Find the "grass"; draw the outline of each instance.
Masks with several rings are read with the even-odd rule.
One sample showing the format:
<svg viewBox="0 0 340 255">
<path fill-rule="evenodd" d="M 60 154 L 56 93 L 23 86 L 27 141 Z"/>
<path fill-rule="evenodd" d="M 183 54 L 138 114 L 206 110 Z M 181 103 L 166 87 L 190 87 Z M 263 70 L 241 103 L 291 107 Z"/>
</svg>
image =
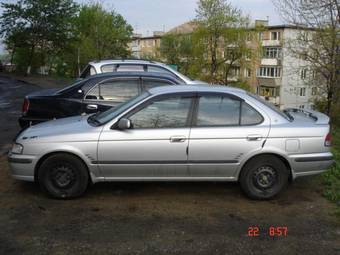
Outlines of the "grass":
<svg viewBox="0 0 340 255">
<path fill-rule="evenodd" d="M 338 126 L 337 128 L 333 128 L 332 136 L 332 140 L 333 146 L 332 151 L 336 162 L 335 166 L 331 167 L 328 171 L 323 174 L 323 178 L 324 190 L 323 195 L 331 201 L 332 201 L 338 204 L 338 207 L 337 214 L 340 218 L 340 162 L 340 129 Z"/>
</svg>

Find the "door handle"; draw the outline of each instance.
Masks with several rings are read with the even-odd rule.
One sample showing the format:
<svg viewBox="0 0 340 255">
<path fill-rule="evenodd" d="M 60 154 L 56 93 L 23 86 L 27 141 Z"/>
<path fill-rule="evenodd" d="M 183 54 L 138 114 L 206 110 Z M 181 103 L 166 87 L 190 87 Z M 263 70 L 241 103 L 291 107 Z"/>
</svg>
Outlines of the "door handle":
<svg viewBox="0 0 340 255">
<path fill-rule="evenodd" d="M 89 110 L 97 110 L 98 108 L 98 106 L 94 104 L 90 104 L 85 107 Z"/>
<path fill-rule="evenodd" d="M 262 139 L 262 135 L 256 134 L 251 134 L 253 135 L 248 135 L 247 138 L 248 141 L 257 141 Z"/>
<path fill-rule="evenodd" d="M 174 136 L 170 137 L 170 142 L 176 143 L 174 142 L 179 143 L 184 142 L 186 139 L 186 137 L 184 136 Z"/>
</svg>

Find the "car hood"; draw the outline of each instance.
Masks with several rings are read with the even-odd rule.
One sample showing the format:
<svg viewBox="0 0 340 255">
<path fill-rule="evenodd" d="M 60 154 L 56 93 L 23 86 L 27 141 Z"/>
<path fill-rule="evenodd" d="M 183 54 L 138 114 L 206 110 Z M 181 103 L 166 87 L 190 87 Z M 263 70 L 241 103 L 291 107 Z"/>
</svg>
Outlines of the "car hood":
<svg viewBox="0 0 340 255">
<path fill-rule="evenodd" d="M 33 92 L 27 95 L 27 97 L 44 96 L 48 96 L 55 95 L 60 89 L 56 88 L 52 88 L 50 89 L 44 89 L 36 91 Z"/>
<path fill-rule="evenodd" d="M 83 116 L 78 116 L 59 119 L 49 121 L 32 126 L 23 131 L 17 138 L 17 142 L 26 141 L 35 142 L 33 141 L 46 142 L 54 142 L 77 141 L 81 141 L 98 140 L 99 135 L 102 127 L 95 127 L 88 124 L 87 119 L 89 115 Z"/>
</svg>

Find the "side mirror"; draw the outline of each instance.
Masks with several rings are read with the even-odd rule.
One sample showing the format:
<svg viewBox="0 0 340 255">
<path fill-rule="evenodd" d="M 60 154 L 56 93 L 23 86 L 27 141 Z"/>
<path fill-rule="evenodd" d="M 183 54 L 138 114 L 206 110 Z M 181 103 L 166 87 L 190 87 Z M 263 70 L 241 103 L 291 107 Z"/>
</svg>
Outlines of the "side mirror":
<svg viewBox="0 0 340 255">
<path fill-rule="evenodd" d="M 131 121 L 129 119 L 123 118 L 119 120 L 118 123 L 118 129 L 123 130 L 132 128 L 131 127 Z"/>
</svg>

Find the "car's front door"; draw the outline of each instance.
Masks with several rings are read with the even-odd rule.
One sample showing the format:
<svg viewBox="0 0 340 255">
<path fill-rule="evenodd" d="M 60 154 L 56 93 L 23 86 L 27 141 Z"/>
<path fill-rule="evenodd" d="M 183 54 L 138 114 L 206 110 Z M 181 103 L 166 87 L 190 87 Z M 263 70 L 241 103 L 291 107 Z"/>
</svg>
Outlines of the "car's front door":
<svg viewBox="0 0 340 255">
<path fill-rule="evenodd" d="M 268 135 L 270 124 L 260 113 L 244 101 L 232 95 L 224 94 L 204 94 L 198 95 L 197 109 L 192 128 L 190 133 L 188 162 L 190 163 L 189 171 L 191 176 L 196 177 L 213 177 L 234 178 L 239 165 L 246 156 L 255 151 L 261 150 L 263 143 Z"/>
<path fill-rule="evenodd" d="M 117 78 L 105 80 L 95 85 L 89 90 L 84 99 L 83 104 L 83 112 L 87 113 L 91 113 L 99 111 L 104 111 L 121 103 L 128 100 L 130 98 L 139 94 L 141 90 L 140 85 L 140 78 L 136 77 L 128 77 L 124 78 Z"/>
<path fill-rule="evenodd" d="M 190 131 L 189 122 L 193 99 L 191 94 L 185 95 L 175 95 L 158 97 L 151 99 L 148 102 L 127 114 L 124 118 L 128 118 L 131 122 L 132 128 L 124 130 L 112 129 L 104 129 L 100 137 L 98 148 L 98 163 L 101 171 L 106 178 L 169 178 L 184 177 L 188 176 L 187 161 L 187 153 L 189 133 Z"/>
</svg>

